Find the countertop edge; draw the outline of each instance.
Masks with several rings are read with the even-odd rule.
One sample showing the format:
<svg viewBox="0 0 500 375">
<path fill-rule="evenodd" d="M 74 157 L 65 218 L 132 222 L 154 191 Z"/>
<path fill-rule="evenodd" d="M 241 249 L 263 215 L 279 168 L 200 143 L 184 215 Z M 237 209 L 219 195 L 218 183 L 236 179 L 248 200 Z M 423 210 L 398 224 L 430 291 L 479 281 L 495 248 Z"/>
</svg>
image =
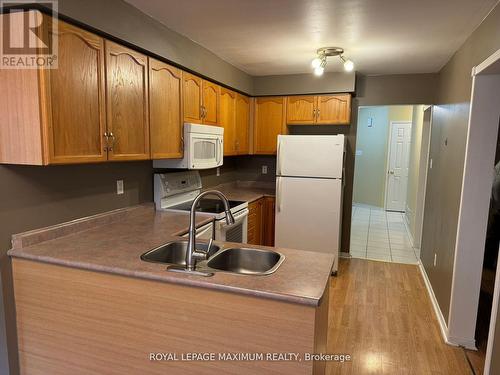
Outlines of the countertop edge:
<svg viewBox="0 0 500 375">
<path fill-rule="evenodd" d="M 10 257 L 56 265 L 66 267 L 96 272 L 100 272 L 127 277 L 133 277 L 141 279 L 166 283 L 214 290 L 218 291 L 234 293 L 259 298 L 264 298 L 283 302 L 303 305 L 313 307 L 318 307 L 323 296 L 318 298 L 310 297 L 302 297 L 263 291 L 257 291 L 248 289 L 225 285 L 198 282 L 190 278 L 176 278 L 168 279 L 168 277 L 161 277 L 145 272 L 136 272 L 104 266 L 100 266 L 90 263 L 76 263 L 59 260 L 55 258 L 42 256 L 37 256 L 14 249 L 7 251 Z M 261 278 L 266 276 L 257 276 Z"/>
</svg>

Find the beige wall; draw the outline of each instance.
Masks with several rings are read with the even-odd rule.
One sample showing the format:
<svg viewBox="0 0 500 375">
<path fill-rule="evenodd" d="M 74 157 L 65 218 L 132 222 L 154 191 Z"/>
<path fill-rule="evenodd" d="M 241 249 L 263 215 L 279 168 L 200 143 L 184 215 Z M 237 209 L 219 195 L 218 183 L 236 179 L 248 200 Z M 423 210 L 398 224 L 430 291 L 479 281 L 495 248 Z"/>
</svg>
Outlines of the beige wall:
<svg viewBox="0 0 500 375">
<path fill-rule="evenodd" d="M 387 164 L 388 146 L 390 126 L 391 121 L 412 121 L 413 106 L 372 106 L 359 108 L 358 117 L 356 144 L 356 150 L 353 195 L 353 202 L 381 207 L 384 207 L 385 201 L 385 191 Z M 368 118 L 373 118 L 373 127 L 367 127 Z"/>
<path fill-rule="evenodd" d="M 419 166 L 422 142 L 423 120 L 423 113 L 424 105 L 413 106 L 411 145 L 409 161 L 409 169 L 406 211 L 405 213 L 410 231 L 410 233 L 415 241 L 416 224 L 415 220 L 416 218 L 417 202 L 419 183 Z"/>
<path fill-rule="evenodd" d="M 500 7 L 498 4 L 480 26 L 476 29 L 439 73 L 439 88 L 433 115 L 430 157 L 433 161 L 433 168 L 428 170 L 428 180 L 426 193 L 423 234 L 421 248 L 421 259 L 445 319 L 448 319 L 451 294 L 454 260 L 455 245 L 463 172 L 472 80 L 470 70 L 500 48 Z M 437 257 L 437 265 L 433 265 L 435 252 Z"/>
</svg>

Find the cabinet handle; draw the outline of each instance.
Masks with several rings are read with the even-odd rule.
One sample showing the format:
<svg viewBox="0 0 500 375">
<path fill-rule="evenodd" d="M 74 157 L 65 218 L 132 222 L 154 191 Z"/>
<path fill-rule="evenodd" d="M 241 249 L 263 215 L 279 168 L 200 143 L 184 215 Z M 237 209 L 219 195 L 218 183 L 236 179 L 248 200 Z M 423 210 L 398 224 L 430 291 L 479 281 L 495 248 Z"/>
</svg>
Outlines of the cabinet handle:
<svg viewBox="0 0 500 375">
<path fill-rule="evenodd" d="M 105 140 L 105 144 L 104 148 L 103 148 L 105 152 L 107 152 L 109 148 L 109 134 L 106 132 L 104 132 L 103 136 Z"/>
<path fill-rule="evenodd" d="M 206 110 L 204 106 L 203 105 L 200 107 L 201 111 L 201 119 L 204 119 L 206 116 Z"/>
<path fill-rule="evenodd" d="M 316 112 L 316 118 L 318 119 L 320 115 L 320 109 L 317 109 Z"/>
<path fill-rule="evenodd" d="M 313 109 L 313 118 L 317 118 L 316 117 L 317 110 L 315 109 Z"/>
<path fill-rule="evenodd" d="M 111 146 L 108 147 L 109 152 L 110 151 L 114 151 L 113 150 L 115 143 L 115 137 L 113 133 L 111 131 L 108 136 L 108 137 L 112 139 Z"/>
</svg>

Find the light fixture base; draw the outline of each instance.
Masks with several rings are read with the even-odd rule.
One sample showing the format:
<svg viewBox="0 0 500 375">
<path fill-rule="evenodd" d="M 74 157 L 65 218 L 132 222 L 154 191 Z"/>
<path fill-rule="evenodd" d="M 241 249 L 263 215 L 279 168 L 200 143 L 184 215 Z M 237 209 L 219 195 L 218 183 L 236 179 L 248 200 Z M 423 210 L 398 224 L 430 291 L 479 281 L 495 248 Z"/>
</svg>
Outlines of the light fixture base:
<svg viewBox="0 0 500 375">
<path fill-rule="evenodd" d="M 333 56 L 339 56 L 343 54 L 344 53 L 344 49 L 339 47 L 324 47 L 317 50 L 317 54 L 320 56 L 324 56 L 328 57 Z"/>
</svg>

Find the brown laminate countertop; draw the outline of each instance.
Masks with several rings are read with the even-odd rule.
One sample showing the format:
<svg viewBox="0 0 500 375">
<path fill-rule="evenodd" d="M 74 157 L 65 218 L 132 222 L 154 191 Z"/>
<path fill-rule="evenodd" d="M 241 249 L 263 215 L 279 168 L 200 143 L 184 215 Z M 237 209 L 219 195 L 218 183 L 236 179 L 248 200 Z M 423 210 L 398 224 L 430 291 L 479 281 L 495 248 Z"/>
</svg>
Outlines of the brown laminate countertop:
<svg viewBox="0 0 500 375">
<path fill-rule="evenodd" d="M 237 200 L 246 201 L 250 203 L 264 197 L 269 196 L 275 197 L 275 188 L 274 184 L 264 183 L 258 183 L 247 181 L 236 181 L 238 182 L 233 182 L 219 185 L 208 188 L 211 190 L 218 190 L 225 194 L 228 199 L 233 200 Z"/>
<path fill-rule="evenodd" d="M 220 272 L 211 277 L 207 277 L 167 272 L 164 264 L 151 263 L 140 260 L 140 255 L 169 241 L 179 239 L 178 235 L 188 229 L 188 215 L 168 212 L 157 212 L 151 204 L 132 208 L 133 212 L 124 214 L 122 209 L 119 214 L 109 214 L 115 219 L 110 219 L 105 215 L 98 215 L 100 219 L 90 226 L 85 219 L 78 220 L 79 231 L 71 234 L 72 222 L 49 228 L 13 236 L 13 248 L 9 252 L 9 256 L 88 270 L 153 280 L 163 282 L 244 294 L 262 298 L 269 298 L 288 302 L 313 306 L 318 306 L 328 281 L 333 260 L 333 256 L 326 254 L 279 248 L 274 248 L 285 256 L 285 260 L 274 274 L 263 276 L 239 275 Z M 198 226 L 211 221 L 199 215 L 197 221 Z M 215 242 L 225 248 L 235 244 Z M 53 232 L 64 231 L 59 237 Z"/>
</svg>

